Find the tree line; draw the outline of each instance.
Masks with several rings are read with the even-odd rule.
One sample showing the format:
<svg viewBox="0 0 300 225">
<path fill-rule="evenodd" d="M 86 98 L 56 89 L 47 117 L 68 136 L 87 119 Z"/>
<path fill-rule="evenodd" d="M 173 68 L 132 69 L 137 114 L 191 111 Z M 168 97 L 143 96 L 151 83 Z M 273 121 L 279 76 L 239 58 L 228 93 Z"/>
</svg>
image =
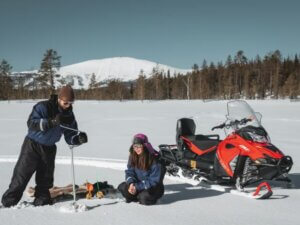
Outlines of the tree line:
<svg viewBox="0 0 300 225">
<path fill-rule="evenodd" d="M 153 68 L 151 75 L 146 77 L 142 70 L 135 81 L 125 82 L 118 79 L 113 79 L 103 82 L 97 82 L 95 74 L 91 76 L 88 89 L 76 89 L 76 99 L 119 100 L 131 99 L 142 100 L 187 99 L 231 99 L 244 98 L 248 99 L 283 98 L 297 99 L 300 95 L 300 64 L 298 55 L 291 57 L 282 57 L 281 52 L 277 50 L 266 54 L 262 59 L 259 55 L 254 59 L 248 59 L 245 55 L 243 51 L 239 51 L 233 56 L 229 55 L 224 63 L 220 61 L 216 64 L 212 62 L 209 64 L 204 60 L 201 66 L 194 64 L 190 73 L 184 74 L 179 74 L 171 75 L 169 71 L 161 71 L 157 68 Z M 52 49 L 48 49 L 44 55 L 38 72 L 32 75 L 29 82 L 26 83 L 26 77 L 19 76 L 15 77 L 11 76 L 12 66 L 4 59 L 0 64 L 0 99 L 35 99 L 48 98 L 50 94 L 55 92 L 55 78 L 61 86 L 69 83 L 58 74 L 61 63 L 60 62 L 61 57 Z"/>
</svg>

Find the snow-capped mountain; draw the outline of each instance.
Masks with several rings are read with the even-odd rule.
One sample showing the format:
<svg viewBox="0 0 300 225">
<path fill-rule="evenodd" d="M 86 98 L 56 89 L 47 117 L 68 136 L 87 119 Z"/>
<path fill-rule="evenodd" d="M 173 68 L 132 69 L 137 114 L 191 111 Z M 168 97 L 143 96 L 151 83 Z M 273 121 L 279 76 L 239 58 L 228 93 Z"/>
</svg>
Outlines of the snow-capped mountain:
<svg viewBox="0 0 300 225">
<path fill-rule="evenodd" d="M 185 74 L 191 70 L 180 69 L 165 65 L 145 60 L 138 59 L 127 57 L 115 57 L 113 58 L 108 58 L 96 60 L 90 60 L 66 66 L 61 67 L 58 73 L 63 78 L 69 83 L 69 82 L 73 83 L 73 88 L 87 88 L 90 82 L 92 74 L 94 74 L 97 82 L 101 82 L 112 79 L 118 79 L 122 81 L 128 81 L 137 79 L 142 70 L 145 77 L 150 77 L 153 72 L 153 69 L 155 69 L 166 74 L 169 70 L 171 76 L 178 73 Z"/>
<path fill-rule="evenodd" d="M 113 58 L 109 58 L 93 60 L 90 60 L 74 64 L 61 67 L 57 72 L 58 75 L 55 78 L 55 84 L 57 87 L 62 85 L 62 80 L 64 84 L 65 83 L 71 84 L 75 89 L 80 89 L 82 88 L 87 89 L 91 81 L 91 76 L 95 75 L 96 82 L 104 82 L 108 80 L 114 79 L 118 79 L 124 82 L 128 81 L 132 81 L 138 78 L 141 73 L 148 78 L 153 74 L 153 70 L 165 73 L 166 74 L 170 71 L 170 76 L 174 76 L 176 74 L 185 74 L 192 70 L 181 69 L 145 60 L 138 59 L 129 57 L 115 57 Z M 23 77 L 25 80 L 25 85 L 30 85 L 32 82 L 34 77 L 38 76 L 38 70 L 33 71 L 26 71 L 14 73 L 13 74 L 14 77 Z"/>
</svg>

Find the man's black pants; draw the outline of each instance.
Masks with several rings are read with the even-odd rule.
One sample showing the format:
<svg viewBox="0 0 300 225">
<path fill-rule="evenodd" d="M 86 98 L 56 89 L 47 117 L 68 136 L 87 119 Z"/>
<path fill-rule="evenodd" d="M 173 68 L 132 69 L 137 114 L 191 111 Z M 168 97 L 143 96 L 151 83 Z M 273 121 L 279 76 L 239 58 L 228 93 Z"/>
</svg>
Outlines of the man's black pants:
<svg viewBox="0 0 300 225">
<path fill-rule="evenodd" d="M 42 145 L 26 137 L 22 146 L 21 152 L 15 167 L 9 188 L 2 196 L 2 202 L 3 206 L 8 207 L 15 205 L 19 202 L 28 183 L 32 176 L 35 171 L 36 173 L 35 178 L 36 182 L 35 193 L 35 198 L 42 202 L 50 202 L 51 196 L 50 198 L 49 188 L 53 187 L 53 180 L 55 164 L 56 149 L 56 145 L 48 146 Z"/>
<path fill-rule="evenodd" d="M 162 197 L 164 193 L 164 188 L 163 184 L 159 184 L 154 187 L 152 187 L 149 189 L 139 192 L 135 195 L 130 194 L 128 191 L 129 186 L 125 181 L 118 186 L 118 190 L 122 193 L 123 196 L 126 200 L 126 202 L 130 202 L 134 201 L 144 205 L 152 205 L 156 203 L 158 199 Z"/>
</svg>

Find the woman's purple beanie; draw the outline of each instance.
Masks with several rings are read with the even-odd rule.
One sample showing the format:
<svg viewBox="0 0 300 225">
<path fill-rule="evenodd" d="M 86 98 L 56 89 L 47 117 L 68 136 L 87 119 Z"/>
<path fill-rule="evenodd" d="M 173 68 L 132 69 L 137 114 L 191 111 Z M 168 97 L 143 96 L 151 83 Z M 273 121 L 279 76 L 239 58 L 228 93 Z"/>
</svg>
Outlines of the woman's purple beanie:
<svg viewBox="0 0 300 225">
<path fill-rule="evenodd" d="M 135 143 L 143 144 L 148 150 L 150 154 L 151 153 L 153 155 L 157 156 L 158 154 L 158 152 L 152 147 L 151 143 L 148 142 L 148 137 L 145 135 L 141 133 L 134 135 L 133 141 L 133 145 Z"/>
</svg>

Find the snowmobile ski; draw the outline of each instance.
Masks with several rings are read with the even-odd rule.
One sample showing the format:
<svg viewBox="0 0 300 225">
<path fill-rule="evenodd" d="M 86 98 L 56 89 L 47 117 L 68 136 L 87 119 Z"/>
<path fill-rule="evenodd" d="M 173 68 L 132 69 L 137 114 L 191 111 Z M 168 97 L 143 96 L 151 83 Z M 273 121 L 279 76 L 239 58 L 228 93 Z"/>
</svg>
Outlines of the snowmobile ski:
<svg viewBox="0 0 300 225">
<path fill-rule="evenodd" d="M 273 193 L 271 188 L 269 184 L 267 182 L 263 182 L 256 187 L 257 188 L 254 187 L 250 189 L 248 188 L 238 189 L 233 186 L 223 185 L 218 184 L 208 180 L 206 178 L 202 177 L 198 178 L 192 177 L 193 178 L 188 178 L 182 175 L 182 171 L 180 168 L 176 176 L 171 175 L 167 175 L 167 178 L 174 181 L 178 182 L 191 184 L 193 186 L 216 191 L 225 193 L 229 193 L 231 194 L 249 198 L 254 199 L 267 199 L 271 197 Z M 254 190 L 252 189 L 255 188 Z"/>
</svg>

